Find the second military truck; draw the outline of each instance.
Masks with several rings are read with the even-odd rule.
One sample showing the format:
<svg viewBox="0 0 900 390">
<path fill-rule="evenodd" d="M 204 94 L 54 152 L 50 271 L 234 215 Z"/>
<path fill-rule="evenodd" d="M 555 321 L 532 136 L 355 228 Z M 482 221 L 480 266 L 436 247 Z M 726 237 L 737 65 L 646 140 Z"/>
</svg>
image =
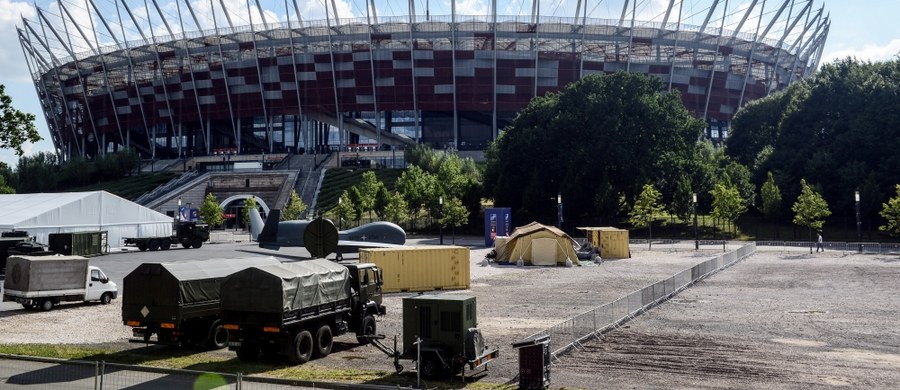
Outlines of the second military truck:
<svg viewBox="0 0 900 390">
<path fill-rule="evenodd" d="M 285 355 L 293 364 L 302 364 L 314 357 L 324 357 L 331 353 L 334 337 L 349 332 L 356 333 L 358 343 L 367 344 L 376 333 L 375 315 L 385 315 L 381 292 L 383 281 L 382 271 L 374 264 L 367 263 L 343 265 L 323 259 L 317 259 L 291 263 L 253 267 L 235 273 L 226 278 L 222 285 L 221 302 L 223 325 L 229 332 L 229 349 L 235 351 L 240 361 L 253 361 L 258 359 L 261 353 L 268 355 Z"/>
<path fill-rule="evenodd" d="M 124 324 L 132 327 L 134 338 L 129 341 L 156 344 L 204 347 L 210 349 L 224 348 L 227 344 L 227 331 L 221 326 L 220 289 L 222 282 L 229 274 L 254 266 L 281 264 L 275 257 L 257 257 L 232 259 L 211 259 L 174 263 L 143 263 L 125 277 L 123 283 L 122 319 Z"/>
<path fill-rule="evenodd" d="M 184 249 L 193 248 L 200 248 L 204 242 L 208 241 L 210 236 L 208 226 L 191 221 L 175 221 L 173 224 L 173 232 L 170 236 L 154 237 L 150 237 L 124 238 L 124 245 L 135 245 L 140 251 L 147 251 L 168 250 L 171 246 L 180 244 Z"/>
</svg>

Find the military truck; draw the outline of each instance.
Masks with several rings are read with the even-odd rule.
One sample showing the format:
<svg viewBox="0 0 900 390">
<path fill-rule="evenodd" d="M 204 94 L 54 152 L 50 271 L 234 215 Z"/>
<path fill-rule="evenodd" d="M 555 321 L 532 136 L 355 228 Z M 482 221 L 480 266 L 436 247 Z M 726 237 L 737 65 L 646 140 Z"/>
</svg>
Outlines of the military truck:
<svg viewBox="0 0 900 390">
<path fill-rule="evenodd" d="M 264 257 L 229 259 L 211 259 L 174 263 L 143 263 L 125 277 L 123 282 L 122 319 L 124 324 L 132 327 L 133 337 L 128 341 L 141 343 L 199 347 L 211 349 L 221 349 L 227 345 L 227 331 L 221 325 L 220 288 L 223 280 L 232 273 L 254 266 L 280 264 L 278 260 L 271 256 Z"/>
<path fill-rule="evenodd" d="M 461 375 L 465 376 L 465 369 L 474 370 L 483 367 L 498 356 L 498 348 L 489 348 L 485 345 L 483 336 L 477 326 L 476 297 L 456 294 L 440 294 L 438 295 L 419 295 L 403 299 L 403 348 L 397 348 L 395 338 L 393 349 L 382 343 L 383 335 L 376 337 L 373 344 L 394 359 L 394 367 L 399 374 L 404 367 L 398 362 L 402 359 L 416 361 L 418 365 L 418 373 L 428 378 Z"/>
<path fill-rule="evenodd" d="M 210 236 L 209 230 L 207 224 L 202 224 L 192 221 L 175 221 L 173 224 L 173 232 L 170 236 L 154 237 L 124 238 L 124 244 L 137 246 L 140 251 L 147 251 L 168 250 L 173 245 L 180 244 L 184 249 L 193 248 L 200 248 L 204 242 L 208 241 Z"/>
<path fill-rule="evenodd" d="M 4 232 L 0 233 L 0 274 L 5 274 L 6 260 L 9 255 L 9 249 L 14 248 L 17 244 L 30 240 L 26 231 L 14 231 L 10 232 Z"/>
<path fill-rule="evenodd" d="M 119 295 L 117 287 L 99 268 L 88 265 L 88 259 L 80 256 L 9 256 L 7 265 L 9 270 L 4 282 L 3 301 L 14 301 L 21 304 L 27 309 L 38 307 L 45 311 L 49 311 L 60 302 L 75 301 L 99 301 L 104 304 L 108 304 Z"/>
<path fill-rule="evenodd" d="M 385 314 L 381 292 L 383 281 L 382 270 L 370 263 L 343 265 L 324 259 L 316 259 L 290 263 L 253 267 L 231 274 L 222 284 L 221 302 L 223 325 L 229 332 L 229 350 L 236 351 L 238 358 L 246 362 L 258 360 L 260 353 L 268 355 L 285 355 L 293 364 L 302 364 L 314 357 L 324 357 L 331 353 L 334 337 L 350 332 L 356 334 L 358 343 L 367 344 L 376 333 L 375 316 Z"/>
</svg>

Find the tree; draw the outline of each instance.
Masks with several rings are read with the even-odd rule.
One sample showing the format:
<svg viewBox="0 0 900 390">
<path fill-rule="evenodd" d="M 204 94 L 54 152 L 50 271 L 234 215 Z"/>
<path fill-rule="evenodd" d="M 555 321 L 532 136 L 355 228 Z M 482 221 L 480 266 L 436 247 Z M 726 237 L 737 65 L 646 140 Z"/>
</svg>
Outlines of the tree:
<svg viewBox="0 0 900 390">
<path fill-rule="evenodd" d="M 782 199 L 780 190 L 775 181 L 773 173 L 769 170 L 766 182 L 762 186 L 760 191 L 761 199 L 761 206 L 760 211 L 769 219 L 776 222 L 776 238 L 778 235 L 777 218 L 781 215 Z"/>
<path fill-rule="evenodd" d="M 415 220 L 420 210 L 427 205 L 434 204 L 428 209 L 436 209 L 439 196 L 440 196 L 440 188 L 436 178 L 432 175 L 424 171 L 417 166 L 410 166 L 406 171 L 401 174 L 396 183 L 396 188 L 403 196 L 408 206 L 410 216 Z"/>
<path fill-rule="evenodd" d="M 296 190 L 292 190 L 289 201 L 285 208 L 281 211 L 281 220 L 295 220 L 299 219 L 301 214 L 307 209 L 307 206 L 302 200 L 297 193 Z"/>
<path fill-rule="evenodd" d="M 484 188 L 488 188 L 495 204 L 507 206 L 515 210 L 534 213 L 548 220 L 555 219 L 555 196 L 561 192 L 566 199 L 566 214 L 578 217 L 599 212 L 615 212 L 621 195 L 633 200 L 641 190 L 640 183 L 657 183 L 668 199 L 674 192 L 678 178 L 689 175 L 697 143 L 704 125 L 685 108 L 677 92 L 667 92 L 666 84 L 660 79 L 633 73 L 620 72 L 606 75 L 589 75 L 569 85 L 563 91 L 534 98 L 488 148 L 485 153 Z M 615 215 L 600 215 L 609 219 Z"/>
<path fill-rule="evenodd" d="M 452 197 L 445 201 L 443 218 L 441 218 L 440 223 L 444 226 L 448 226 L 452 227 L 453 243 L 455 243 L 455 228 L 465 225 L 468 221 L 469 213 L 459 198 Z"/>
<path fill-rule="evenodd" d="M 640 194 L 636 200 L 630 214 L 630 222 L 634 227 L 639 229 L 645 227 L 649 227 L 649 244 L 648 249 L 652 249 L 652 223 L 654 219 L 654 215 L 662 212 L 664 207 L 659 203 L 661 196 L 660 192 L 655 189 L 652 184 L 645 184 Z"/>
<path fill-rule="evenodd" d="M 732 185 L 731 186 L 727 180 L 723 183 L 717 183 L 714 187 L 711 193 L 713 199 L 711 216 L 724 222 L 729 222 L 733 224 L 737 219 L 741 215 L 746 211 L 746 201 L 742 198 L 738 189 Z M 723 226 L 722 232 L 723 238 L 723 251 L 724 249 L 724 240 L 725 230 Z"/>
<path fill-rule="evenodd" d="M 15 193 L 15 189 L 8 185 L 4 176 L 0 175 L 0 194 L 13 194 Z"/>
<path fill-rule="evenodd" d="M 5 86 L 0 83 L 0 148 L 9 149 L 13 149 L 17 156 L 21 157 L 24 153 L 22 148 L 25 143 L 34 143 L 43 140 L 34 125 L 35 115 L 28 113 L 24 113 L 12 107 L 12 99 L 5 92 Z"/>
<path fill-rule="evenodd" d="M 678 184 L 670 206 L 670 211 L 680 219 L 683 221 L 688 221 L 691 215 L 693 208 L 693 193 L 690 180 L 688 177 L 684 176 L 678 180 Z"/>
<path fill-rule="evenodd" d="M 824 224 L 824 219 L 832 214 L 828 207 L 827 203 L 822 196 L 808 185 L 805 179 L 801 179 L 801 192 L 796 201 L 792 206 L 792 210 L 795 214 L 793 221 L 796 225 L 808 227 L 810 239 L 810 253 L 812 253 L 812 230 L 820 231 Z"/>
<path fill-rule="evenodd" d="M 249 222 L 249 210 L 253 209 L 257 209 L 258 205 L 254 196 L 250 196 L 244 200 L 244 204 L 241 215 L 242 221 L 246 226 Z"/>
<path fill-rule="evenodd" d="M 336 215 L 339 219 L 339 229 L 342 229 L 343 225 L 343 220 L 346 219 L 354 213 L 355 207 L 351 199 L 350 195 L 348 191 L 344 191 L 341 195 L 339 199 L 338 204 L 332 209 Z"/>
<path fill-rule="evenodd" d="M 386 197 L 386 203 L 384 209 L 384 214 L 382 215 L 382 219 L 399 224 L 405 221 L 408 217 L 407 211 L 408 207 L 403 197 L 397 192 L 391 192 Z"/>
<path fill-rule="evenodd" d="M 202 220 L 211 226 L 218 226 L 222 224 L 224 220 L 223 211 L 214 194 L 208 193 L 205 197 L 199 211 L 200 216 Z"/>
<path fill-rule="evenodd" d="M 880 214 L 886 221 L 886 225 L 879 226 L 879 230 L 887 232 L 893 236 L 897 236 L 900 235 L 900 185 L 896 185 L 897 194 L 888 200 L 888 202 L 883 204 L 883 208 Z"/>
<path fill-rule="evenodd" d="M 375 209 L 376 198 L 380 188 L 385 185 L 379 180 L 373 171 L 370 170 L 363 173 L 361 181 L 354 186 L 358 189 L 358 197 L 359 209 L 363 212 L 369 212 L 369 213 Z"/>
</svg>

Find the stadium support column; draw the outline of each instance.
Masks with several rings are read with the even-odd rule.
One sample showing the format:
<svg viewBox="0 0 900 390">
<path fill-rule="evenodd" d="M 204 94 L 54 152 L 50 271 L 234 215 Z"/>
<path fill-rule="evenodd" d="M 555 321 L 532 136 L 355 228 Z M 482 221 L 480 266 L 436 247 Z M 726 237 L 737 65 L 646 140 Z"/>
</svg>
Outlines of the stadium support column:
<svg viewBox="0 0 900 390">
<path fill-rule="evenodd" d="M 679 1 L 679 6 L 678 17 L 676 25 L 675 34 L 675 39 L 673 40 L 673 44 L 670 65 L 670 71 L 668 87 L 668 91 L 671 92 L 674 78 L 674 71 L 675 67 L 676 55 L 678 48 L 678 40 L 680 36 L 680 29 L 682 22 L 683 1 Z"/>
<path fill-rule="evenodd" d="M 727 14 L 726 15 L 728 1 L 726 0 L 723 9 L 723 14 L 720 26 L 719 33 L 716 38 L 716 43 L 714 55 L 714 59 L 710 73 L 708 85 L 706 91 L 705 103 L 704 107 L 703 118 L 709 127 L 708 111 L 714 79 L 716 74 L 716 68 L 719 62 L 721 43 L 722 32 L 724 31 L 724 25 Z"/>
<path fill-rule="evenodd" d="M 150 29 L 150 33 L 151 41 L 154 47 L 155 58 L 156 62 L 156 72 L 159 76 L 159 84 L 163 87 L 164 97 L 166 103 L 167 113 L 172 131 L 173 133 L 175 127 L 174 118 L 174 114 L 169 96 L 164 73 L 163 72 L 164 67 L 159 50 L 159 46 L 156 41 L 155 34 L 151 26 Z M 130 10 L 125 4 L 123 0 L 123 4 L 135 22 L 136 28 L 140 29 L 139 25 Z M 150 16 L 149 6 L 146 0 L 144 2 L 146 15 Z M 162 13 L 160 11 L 160 16 L 164 22 L 166 21 Z M 167 132 L 167 144 L 170 144 L 168 130 Z M 166 22 L 166 26 L 172 35 L 171 30 Z M 155 91 L 153 91 L 154 98 L 155 100 Z"/>
<path fill-rule="evenodd" d="M 636 12 L 636 6 L 637 0 L 632 3 L 632 16 L 630 24 L 629 40 L 628 53 L 626 61 L 626 72 L 630 72 L 630 65 L 632 61 L 634 40 L 634 35 Z"/>
<path fill-rule="evenodd" d="M 492 64 L 492 122 L 492 140 L 496 140 L 499 136 L 498 131 L 497 104 L 497 27 L 497 0 L 491 0 L 491 13 L 492 19 L 491 28 L 492 32 L 491 36 Z"/>
<path fill-rule="evenodd" d="M 338 137 L 339 141 L 337 158 L 340 163 L 340 149 L 343 145 L 344 135 L 343 116 L 340 108 L 338 88 L 337 77 L 335 63 L 334 46 L 332 36 L 333 31 L 331 24 L 327 4 L 325 8 L 326 14 L 326 21 L 328 32 L 329 51 L 333 84 L 334 101 L 336 118 L 338 122 Z M 338 18 L 335 12 L 335 20 L 338 24 Z M 326 144 L 327 142 L 327 135 L 326 137 Z"/>
<path fill-rule="evenodd" d="M 369 43 L 370 71 L 371 76 L 373 100 L 373 108 L 375 116 L 376 144 L 379 150 L 382 143 L 381 138 L 381 131 L 380 112 L 378 108 L 377 86 L 377 82 L 374 57 L 375 56 L 374 45 L 374 40 L 372 39 L 373 21 L 377 24 L 377 16 L 374 9 L 374 3 L 367 2 L 366 16 L 367 22 L 367 27 Z M 370 9 L 371 8 L 372 14 L 370 17 Z"/>
<path fill-rule="evenodd" d="M 100 55 L 103 76 L 107 87 L 106 89 L 112 109 L 112 115 L 115 119 L 117 130 L 119 134 L 119 142 L 123 144 L 126 148 L 128 145 L 124 144 L 125 140 L 124 133 L 120 122 L 116 105 L 112 92 L 111 82 L 109 78 L 108 69 L 105 55 Z M 100 12 L 99 13 L 92 1 L 86 1 L 86 6 L 91 5 L 95 11 L 97 16 L 110 34 L 118 47 L 120 44 L 118 40 L 112 32 L 107 22 Z M 91 30 L 92 31 L 95 45 L 99 48 L 100 46 L 99 40 L 93 19 L 89 17 Z"/>
<path fill-rule="evenodd" d="M 294 31 L 291 23 L 290 12 L 287 10 L 288 6 L 287 0 L 285 0 L 285 12 L 287 16 L 287 21 L 289 33 L 288 34 L 289 42 L 292 50 L 290 50 L 292 67 L 295 84 L 297 99 L 298 115 L 296 120 L 303 122 L 303 113 L 301 93 L 300 79 L 298 75 L 294 39 L 293 41 Z M 300 24 L 302 28 L 302 22 L 296 0 L 292 0 L 294 10 Z M 295 133 L 295 152 L 297 149 L 299 136 Z M 308 143 L 306 141 L 303 146 L 308 147 Z"/>
<path fill-rule="evenodd" d="M 193 64 L 191 58 L 191 53 L 187 41 L 188 41 L 186 36 L 181 39 L 183 49 L 187 57 L 187 61 L 191 83 L 194 93 L 196 108 L 197 108 L 198 122 L 200 125 L 200 132 L 204 142 L 204 148 L 206 155 L 210 152 L 209 127 L 209 121 L 204 121 L 199 95 L 197 91 L 196 80 Z M 180 2 L 176 0 L 176 6 L 179 23 L 181 27 L 181 31 L 186 31 L 184 26 L 183 17 L 180 6 Z M 190 3 L 186 1 L 186 4 L 191 15 L 194 19 L 195 24 L 199 28 L 200 24 L 196 17 L 193 10 L 190 6 Z M 190 144 L 193 149 L 194 145 L 192 141 Z"/>
<path fill-rule="evenodd" d="M 759 34 L 763 17 L 765 10 L 766 0 L 763 0 L 759 15 L 756 29 L 754 33 L 754 37 L 747 59 L 747 64 L 744 81 L 742 85 L 741 92 L 736 109 L 739 109 L 743 104 L 744 96 L 746 91 L 746 87 L 753 68 L 753 57 L 755 53 L 757 42 L 760 38 Z M 750 10 L 748 10 L 749 15 Z"/>
<path fill-rule="evenodd" d="M 540 9 L 540 0 L 534 0 L 532 10 L 532 23 L 534 27 L 534 36 L 531 47 L 534 54 L 533 83 L 533 98 L 537 97 L 539 61 L 539 48 L 540 44 L 539 39 Z"/>
<path fill-rule="evenodd" d="M 457 35 L 456 34 L 457 29 L 456 12 L 456 0 L 451 0 L 451 38 L 452 72 L 453 82 L 452 86 L 453 94 L 453 132 L 454 148 L 458 148 L 458 143 L 459 125 L 457 89 L 456 70 L 457 65 L 456 56 Z"/>
<path fill-rule="evenodd" d="M 125 29 L 118 0 L 116 3 L 116 15 L 121 30 L 125 51 L 125 55 L 128 60 L 128 77 L 132 82 L 136 96 L 135 97 L 138 101 L 138 106 L 141 114 L 142 122 L 144 126 L 144 133 L 146 134 L 149 148 L 150 146 L 151 140 L 149 136 L 149 128 L 150 126 L 144 108 L 143 100 L 140 97 L 139 87 L 135 75 L 134 68 L 135 68 L 130 45 L 125 37 L 126 37 Z M 129 139 L 128 145 L 131 145 L 130 137 L 131 131 L 127 131 L 126 134 Z M 131 98 L 130 93 L 128 93 L 129 101 Z M 115 35 L 111 32 L 110 30 L 110 35 Z M 139 30 L 138 30 L 141 34 L 143 33 Z"/>
<path fill-rule="evenodd" d="M 253 22 L 251 6 L 248 0 L 247 3 L 248 16 L 250 23 L 254 56 L 256 67 L 257 78 L 260 90 L 261 105 L 263 112 L 263 116 L 265 123 L 265 130 L 268 149 L 269 154 L 273 152 L 273 145 L 272 126 L 266 103 L 265 90 L 263 79 L 261 72 L 261 64 L 259 58 L 259 50 L 257 44 L 257 34 Z M 258 0 L 255 2 L 257 3 L 264 27 L 267 31 L 269 29 L 265 17 L 265 13 L 259 5 Z M 251 126 L 255 127 L 255 123 Z"/>
<path fill-rule="evenodd" d="M 412 90 L 413 102 L 414 130 L 416 143 L 419 143 L 420 139 L 420 116 L 418 108 L 416 72 L 415 43 L 414 29 L 416 25 L 414 0 L 409 0 L 409 11 L 410 15 L 409 34 L 409 44 L 411 67 L 411 72 Z"/>
<path fill-rule="evenodd" d="M 51 115 L 50 112 L 67 112 L 59 108 L 55 108 L 53 102 L 48 91 L 47 82 L 45 78 L 35 78 L 32 76 L 37 95 L 44 104 L 52 110 L 42 110 L 46 119 L 48 124 L 53 126 L 51 133 L 55 149 L 65 149 L 61 137 L 63 130 L 64 124 L 61 126 L 57 120 L 58 115 Z M 37 74 L 40 64 L 43 63 L 45 69 L 55 68 L 46 63 L 46 59 L 43 59 L 37 51 L 37 48 L 33 46 L 30 35 L 25 30 L 17 28 L 17 32 L 26 62 L 30 75 Z M 23 24 L 26 28 L 31 29 L 27 22 L 23 19 Z"/>
</svg>

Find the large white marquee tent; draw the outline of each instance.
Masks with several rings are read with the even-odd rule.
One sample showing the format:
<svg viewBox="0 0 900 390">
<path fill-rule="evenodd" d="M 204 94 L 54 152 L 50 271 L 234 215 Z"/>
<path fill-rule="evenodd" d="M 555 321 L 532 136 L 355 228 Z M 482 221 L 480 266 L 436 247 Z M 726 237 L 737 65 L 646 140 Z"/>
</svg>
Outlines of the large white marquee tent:
<svg viewBox="0 0 900 390">
<path fill-rule="evenodd" d="M 47 244 L 49 234 L 54 233 L 104 231 L 108 232 L 108 243 L 110 247 L 122 247 L 124 237 L 167 236 L 171 234 L 173 218 L 125 199 L 104 191 L 87 192 L 23 194 L 0 195 L 0 232 L 13 230 L 26 231 L 39 242 Z"/>
</svg>

